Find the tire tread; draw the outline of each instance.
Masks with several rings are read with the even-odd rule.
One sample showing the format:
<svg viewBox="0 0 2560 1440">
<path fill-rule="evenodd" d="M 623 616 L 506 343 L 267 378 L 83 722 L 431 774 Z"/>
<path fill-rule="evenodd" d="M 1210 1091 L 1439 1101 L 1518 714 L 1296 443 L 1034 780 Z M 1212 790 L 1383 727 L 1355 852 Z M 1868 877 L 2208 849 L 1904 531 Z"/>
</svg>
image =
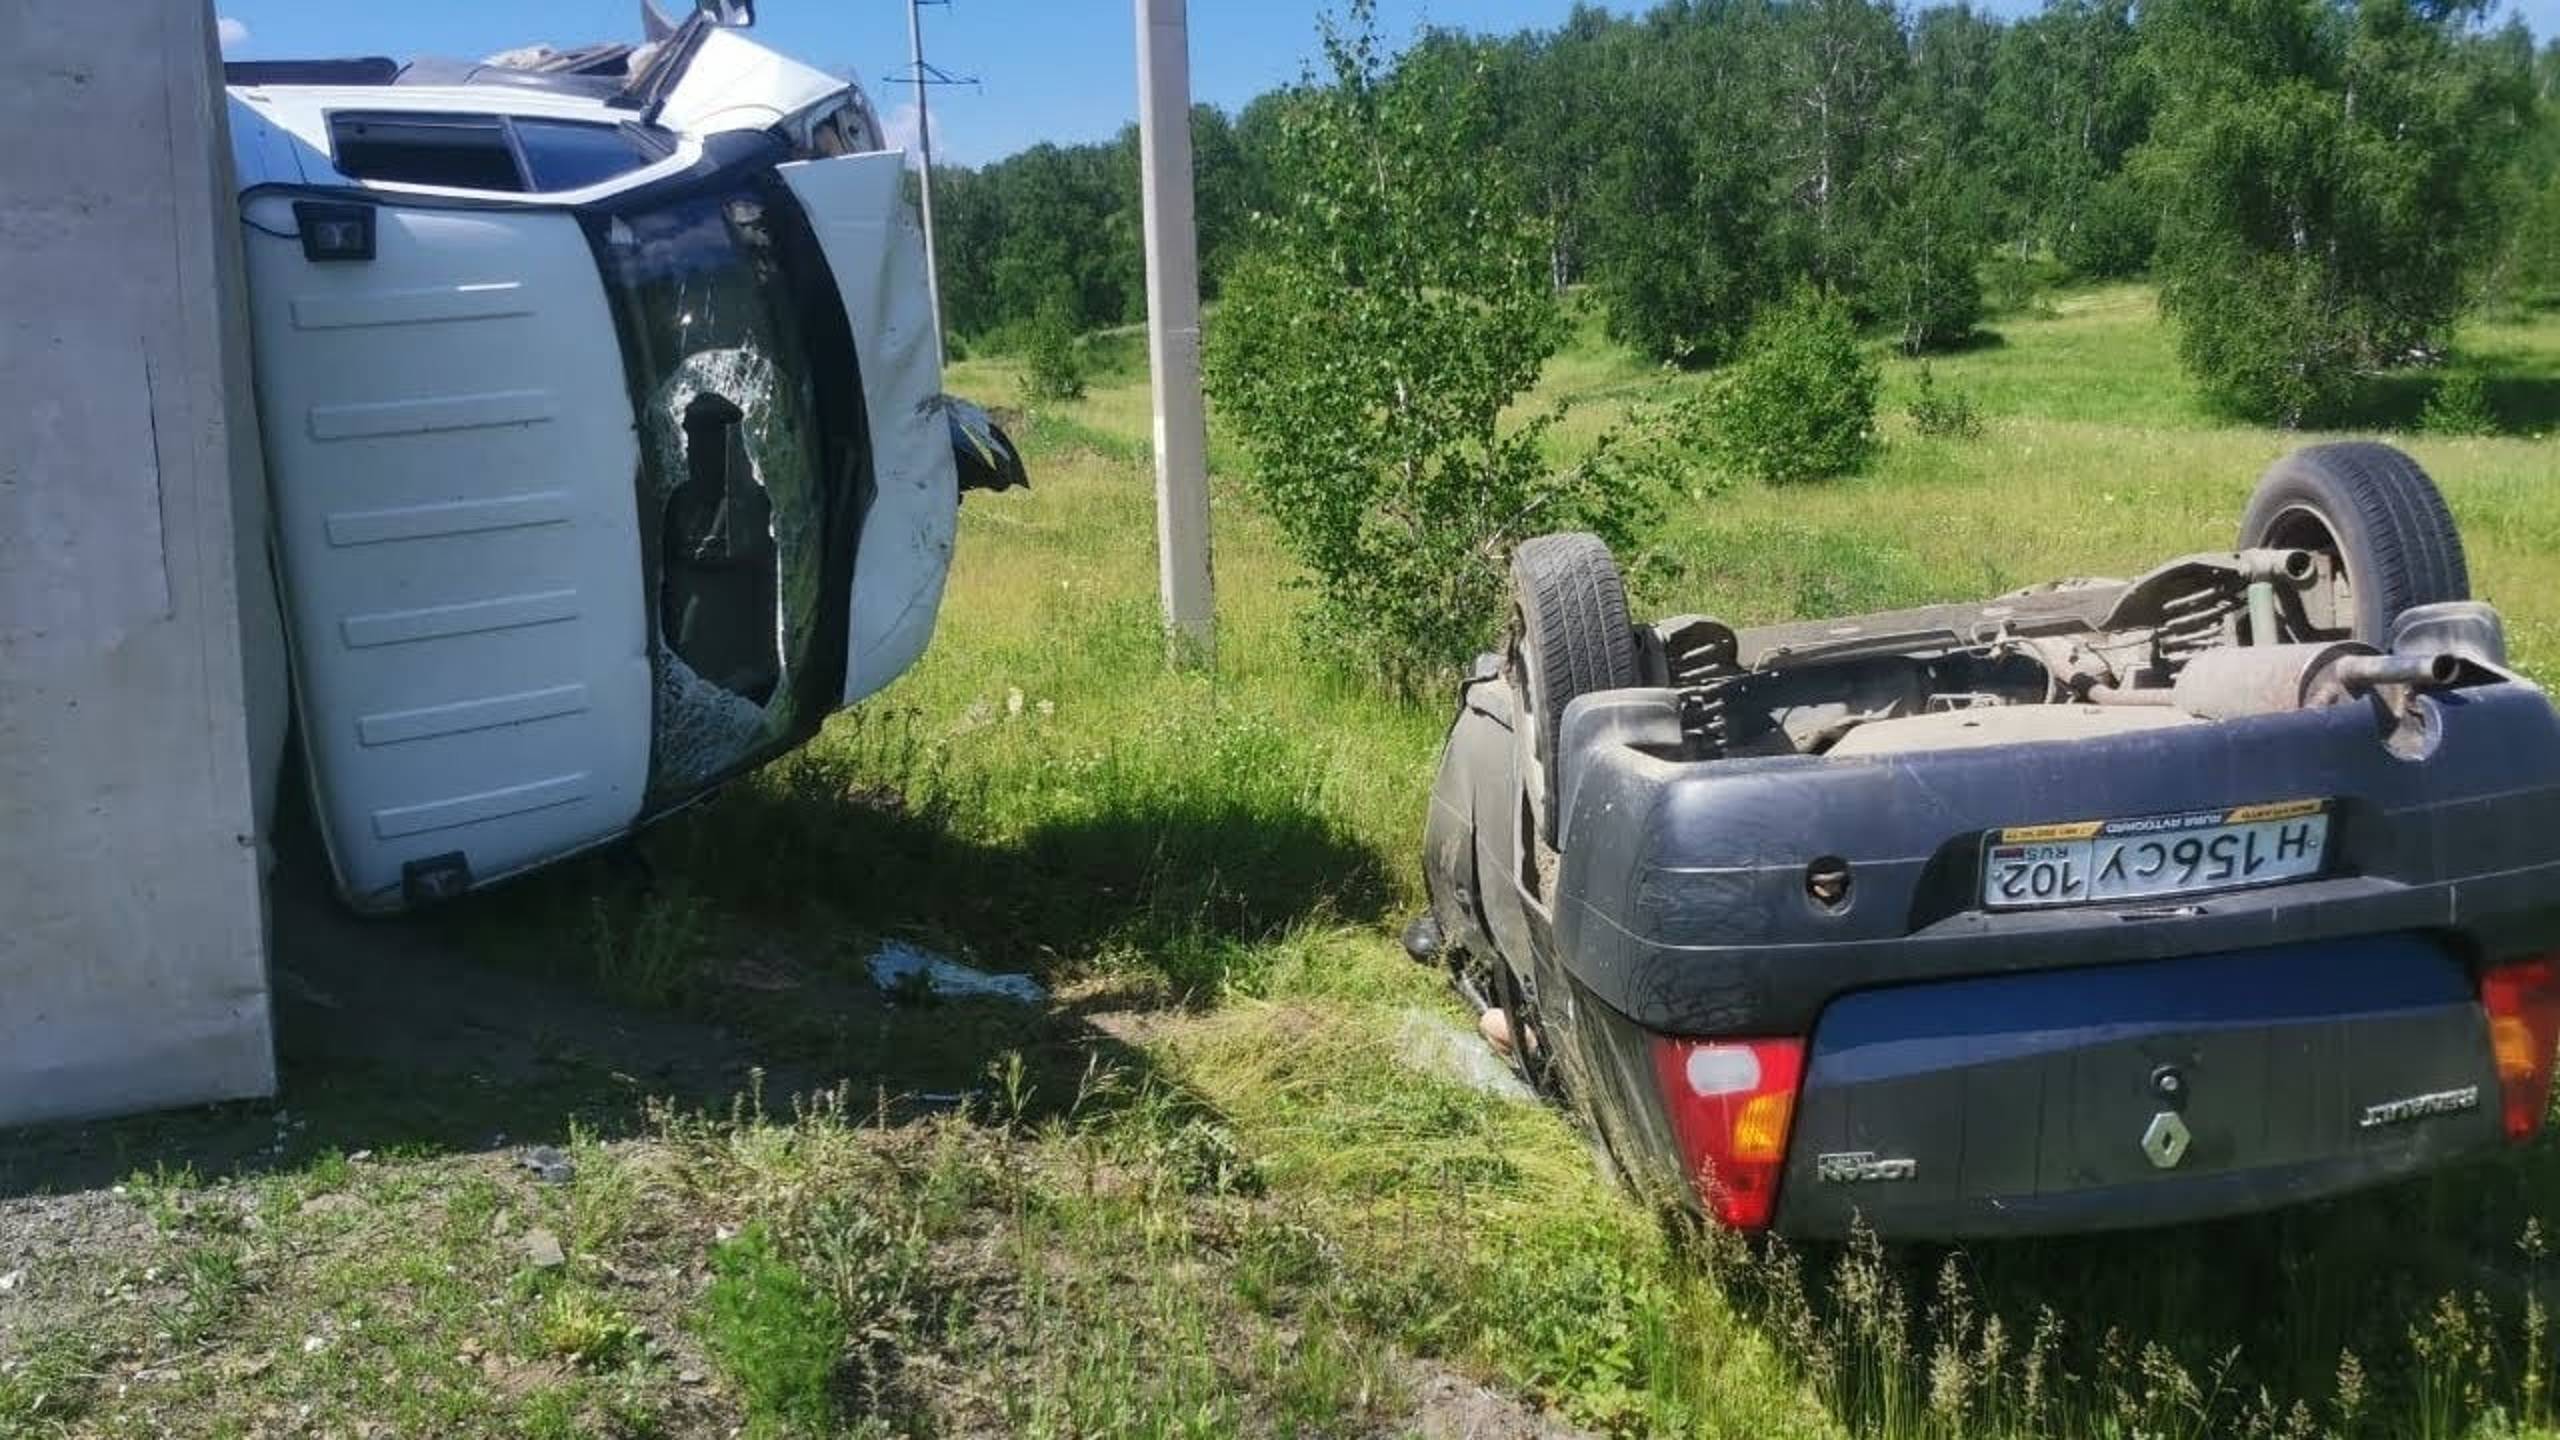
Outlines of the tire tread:
<svg viewBox="0 0 2560 1440">
<path fill-rule="evenodd" d="M 1641 659 L 1622 578 L 1604 540 L 1584 531 L 1530 537 L 1514 549 L 1511 565 L 1515 598 L 1532 666 L 1543 673 L 1523 679 L 1534 702 L 1535 752 L 1548 789 L 1541 806 L 1547 838 L 1553 842 L 1555 746 L 1565 708 L 1579 695 L 1634 685 L 1641 679 Z"/>
<path fill-rule="evenodd" d="M 2306 446 L 2279 459 L 2260 480 L 2242 523 L 2240 542 L 2245 548 L 2264 542 L 2281 514 L 2295 506 L 2319 510 L 2343 547 L 2353 543 L 2339 522 L 2350 522 L 2363 539 L 2360 557 L 2350 557 L 2350 571 L 2358 571 L 2359 628 L 2379 631 L 2365 636 L 2375 644 L 2387 643 L 2390 620 L 2411 606 L 2469 596 L 2468 566 L 2456 523 L 2438 487 L 2414 459 L 2393 446 L 2371 441 L 2341 441 Z"/>
</svg>

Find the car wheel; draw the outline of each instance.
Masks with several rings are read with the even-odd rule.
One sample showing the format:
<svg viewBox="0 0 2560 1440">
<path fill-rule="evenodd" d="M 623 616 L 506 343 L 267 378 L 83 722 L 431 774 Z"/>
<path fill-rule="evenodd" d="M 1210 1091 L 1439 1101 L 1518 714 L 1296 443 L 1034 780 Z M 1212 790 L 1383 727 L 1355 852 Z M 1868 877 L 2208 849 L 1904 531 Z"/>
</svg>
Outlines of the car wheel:
<svg viewBox="0 0 2560 1440">
<path fill-rule="evenodd" d="M 2456 524 L 2436 484 L 2410 456 L 2391 446 L 2369 442 L 2341 442 L 2302 447 L 2276 462 L 2259 480 L 2240 527 L 2239 546 L 2312 550 L 2328 554 L 2343 573 L 2354 625 L 2340 635 L 2387 648 L 2397 615 L 2414 606 L 2469 598 L 2467 563 Z"/>
<path fill-rule="evenodd" d="M 1541 839 L 1552 848 L 1557 838 L 1556 745 L 1565 708 L 1580 695 L 1635 685 L 1640 682 L 1640 656 L 1621 577 L 1607 546 L 1596 534 L 1566 533 L 1532 537 L 1515 548 L 1511 562 L 1514 602 L 1510 657 L 1513 676 L 1523 695 L 1532 773 L 1528 778 Z"/>
</svg>

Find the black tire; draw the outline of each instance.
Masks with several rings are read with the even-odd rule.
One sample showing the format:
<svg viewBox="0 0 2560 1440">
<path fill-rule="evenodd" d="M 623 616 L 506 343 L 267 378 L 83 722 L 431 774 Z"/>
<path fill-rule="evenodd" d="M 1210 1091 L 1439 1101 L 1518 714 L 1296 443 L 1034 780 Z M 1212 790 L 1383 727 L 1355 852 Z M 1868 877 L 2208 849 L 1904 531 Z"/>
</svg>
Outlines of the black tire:
<svg viewBox="0 0 2560 1440">
<path fill-rule="evenodd" d="M 1590 533 L 1567 533 L 1531 537 L 1516 548 L 1511 559 L 1514 605 L 1511 656 L 1515 677 L 1523 695 L 1535 772 L 1532 777 L 1541 836 L 1551 848 L 1556 838 L 1555 746 L 1565 708 L 1580 695 L 1640 684 L 1640 655 L 1620 574 L 1605 542 Z"/>
<path fill-rule="evenodd" d="M 2467 562 L 2455 521 L 2436 484 L 2412 458 L 2394 447 L 2374 442 L 2340 442 L 2303 447 L 2280 459 L 2261 476 L 2240 525 L 2239 546 L 2307 549 L 2332 553 L 2343 567 L 2354 594 L 2355 620 L 2351 638 L 2387 648 L 2397 615 L 2417 605 L 2470 598 Z"/>
</svg>

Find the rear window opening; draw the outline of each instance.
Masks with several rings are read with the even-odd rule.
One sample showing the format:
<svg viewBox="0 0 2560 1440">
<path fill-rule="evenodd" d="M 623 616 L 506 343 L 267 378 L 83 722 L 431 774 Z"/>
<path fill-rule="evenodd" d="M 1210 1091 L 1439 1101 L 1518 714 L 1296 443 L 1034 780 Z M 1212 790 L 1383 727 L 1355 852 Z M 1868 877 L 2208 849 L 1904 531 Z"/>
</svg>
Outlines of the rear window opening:
<svg viewBox="0 0 2560 1440">
<path fill-rule="evenodd" d="M 504 193 L 553 192 L 586 188 L 640 168 L 672 153 L 672 146 L 638 126 L 488 115 L 342 112 L 330 115 L 333 161 L 340 172 L 354 179 Z"/>
</svg>

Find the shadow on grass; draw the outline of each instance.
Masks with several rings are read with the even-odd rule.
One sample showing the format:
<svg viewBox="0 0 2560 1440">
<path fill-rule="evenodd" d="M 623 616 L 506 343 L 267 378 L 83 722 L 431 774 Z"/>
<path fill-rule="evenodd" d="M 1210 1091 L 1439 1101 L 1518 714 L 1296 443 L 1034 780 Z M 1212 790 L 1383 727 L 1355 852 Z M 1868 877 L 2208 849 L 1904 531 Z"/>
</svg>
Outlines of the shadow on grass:
<svg viewBox="0 0 2560 1440">
<path fill-rule="evenodd" d="M 841 1083 L 890 1111 L 938 1105 L 985 1086 L 998 1057 L 1019 1053 L 1041 1105 L 1062 1104 L 1095 1060 L 1143 1075 L 1144 1059 L 1091 1021 L 1092 1014 L 1182 1001 L 1251 962 L 1254 945 L 1307 919 L 1376 920 L 1392 894 L 1382 862 L 1321 818 L 1283 808 L 1178 802 L 1126 806 L 989 845 L 959 835 L 949 803 L 918 807 L 856 781 L 851 770 L 804 754 L 649 833 L 638 850 L 581 859 L 418 917 L 363 921 L 336 906 L 313 846 L 289 833 L 272 889 L 280 1101 L 19 1132 L 0 1145 L 0 1197 L 93 1188 L 141 1171 L 191 1169 L 201 1176 L 293 1169 L 327 1153 L 468 1151 L 634 1133 L 649 1098 L 720 1111 L 754 1087 L 771 1101 Z M 901 935 L 986 969 L 1086 980 L 1073 1007 L 882 995 L 864 965 L 881 938 Z"/>
<path fill-rule="evenodd" d="M 2507 346 L 2503 348 L 2463 348 L 2453 364 L 2442 369 L 2404 369 L 2368 379 L 2347 424 L 2389 430 L 2417 430 L 2427 412 L 2427 401 L 2452 374 L 2477 374 L 2491 420 L 2497 420 L 2492 436 L 2537 436 L 2560 426 L 2560 371 L 2543 351 Z"/>
<path fill-rule="evenodd" d="M 2502 373 L 2494 368 L 2483 367 L 2482 388 L 2495 435 L 2538 435 L 2560 426 L 2560 376 Z M 2445 378 L 2444 371 L 2400 371 L 2369 378 L 2354 411 L 2344 419 L 2345 428 L 2370 428 L 2401 432 L 2419 431 L 2428 401 Z"/>
<path fill-rule="evenodd" d="M 1327 817 L 1238 777 L 1131 791 L 1100 780 L 1087 813 L 1038 823 L 997 841 L 975 838 L 969 823 L 989 809 L 984 793 L 921 782 L 909 790 L 883 787 L 871 777 L 907 766 L 857 760 L 840 749 L 813 747 L 778 764 L 762 783 L 738 786 L 648 840 L 663 885 L 680 887 L 715 911 L 753 925 L 820 932 L 840 949 L 864 949 L 881 935 L 917 936 L 985 969 L 1027 971 L 1051 981 L 1100 973 L 1155 982 L 1177 994 L 1205 990 L 1230 977 L 1252 947 L 1312 918 L 1369 923 L 1382 918 L 1394 892 L 1386 860 Z"/>
<path fill-rule="evenodd" d="M 1936 357 L 1982 353 L 2006 349 L 2009 343 L 2002 331 L 1986 327 L 1975 327 L 1961 336 L 1929 347 L 1919 354 L 1905 357 L 1916 361 Z M 2012 312 L 2004 312 L 2003 318 L 2038 318 L 2031 308 Z"/>
</svg>

